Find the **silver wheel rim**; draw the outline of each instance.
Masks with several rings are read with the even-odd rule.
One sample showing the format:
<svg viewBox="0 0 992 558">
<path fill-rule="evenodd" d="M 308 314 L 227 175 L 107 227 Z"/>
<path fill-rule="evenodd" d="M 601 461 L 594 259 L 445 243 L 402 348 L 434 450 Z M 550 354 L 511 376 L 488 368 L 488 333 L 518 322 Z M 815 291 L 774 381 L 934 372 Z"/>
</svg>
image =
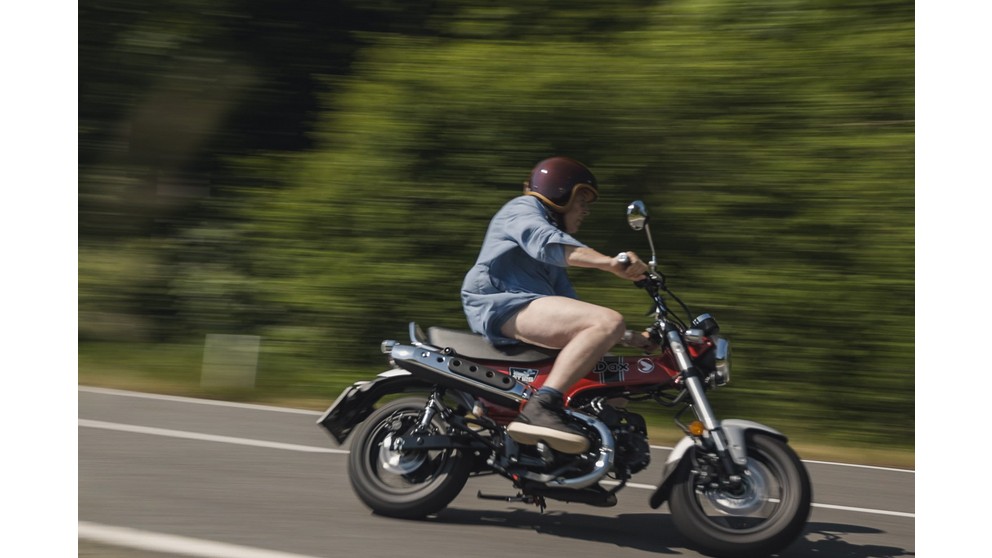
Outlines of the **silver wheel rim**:
<svg viewBox="0 0 992 558">
<path fill-rule="evenodd" d="M 721 489 L 714 489 L 705 491 L 705 495 L 714 508 L 722 513 L 733 516 L 748 516 L 762 509 L 769 501 L 765 468 L 753 460 L 749 460 L 748 466 L 742 481 L 742 488 L 740 493 L 731 493 Z"/>
</svg>

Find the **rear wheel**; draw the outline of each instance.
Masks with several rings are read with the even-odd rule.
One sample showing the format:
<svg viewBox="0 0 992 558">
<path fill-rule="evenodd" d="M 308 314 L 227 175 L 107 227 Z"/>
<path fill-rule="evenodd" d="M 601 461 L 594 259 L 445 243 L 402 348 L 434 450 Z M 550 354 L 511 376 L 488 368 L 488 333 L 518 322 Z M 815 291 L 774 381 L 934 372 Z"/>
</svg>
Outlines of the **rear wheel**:
<svg viewBox="0 0 992 558">
<path fill-rule="evenodd" d="M 727 558 L 763 556 L 780 551 L 791 543 L 800 535 L 809 515 L 812 495 L 808 474 L 799 458 L 786 443 L 776 438 L 755 433 L 748 439 L 748 463 L 740 486 L 733 490 L 711 487 L 701 480 L 699 463 L 683 462 L 670 499 L 672 518 L 679 531 L 708 554 Z"/>
<path fill-rule="evenodd" d="M 391 448 L 393 439 L 413 432 L 419 427 L 426 400 L 422 398 L 403 398 L 387 404 L 368 417 L 356 433 L 349 457 L 349 478 L 358 497 L 375 512 L 382 515 L 401 518 L 420 518 L 441 510 L 459 494 L 472 470 L 473 457 L 455 449 L 435 450 L 404 450 Z M 447 425 L 435 417 L 424 434 L 444 434 Z"/>
</svg>

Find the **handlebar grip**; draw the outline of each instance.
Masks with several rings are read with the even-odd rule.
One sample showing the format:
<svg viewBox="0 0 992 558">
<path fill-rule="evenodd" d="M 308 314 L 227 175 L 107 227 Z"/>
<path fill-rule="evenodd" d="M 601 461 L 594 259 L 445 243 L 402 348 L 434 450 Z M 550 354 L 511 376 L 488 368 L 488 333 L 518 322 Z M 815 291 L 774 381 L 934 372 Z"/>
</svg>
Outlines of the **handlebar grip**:
<svg viewBox="0 0 992 558">
<path fill-rule="evenodd" d="M 625 252 L 620 252 L 616 257 L 618 262 L 627 267 L 631 262 L 629 255 Z"/>
</svg>

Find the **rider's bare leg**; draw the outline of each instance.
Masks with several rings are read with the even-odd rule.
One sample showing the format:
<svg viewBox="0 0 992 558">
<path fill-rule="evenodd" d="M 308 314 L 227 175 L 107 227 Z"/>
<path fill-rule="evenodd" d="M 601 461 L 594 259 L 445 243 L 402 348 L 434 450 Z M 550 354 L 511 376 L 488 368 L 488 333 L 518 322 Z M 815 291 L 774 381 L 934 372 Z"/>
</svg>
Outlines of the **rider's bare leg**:
<svg viewBox="0 0 992 558">
<path fill-rule="evenodd" d="M 531 444 L 543 441 L 555 449 L 569 453 L 580 453 L 588 449 L 588 439 L 561 418 L 562 395 L 569 387 L 591 371 L 595 363 L 620 340 L 625 330 L 623 316 L 610 309 L 565 297 L 543 297 L 532 302 L 508 320 L 502 327 L 502 334 L 528 343 L 561 350 L 547 380 L 537 394 L 533 396 L 518 419 L 508 427 L 508 434 L 520 443 Z"/>
<path fill-rule="evenodd" d="M 624 316 L 611 309 L 570 298 L 550 296 L 534 300 L 504 323 L 502 330 L 504 335 L 535 345 L 561 350 L 544 385 L 562 392 L 590 372 L 595 364 L 606 352 L 617 344 L 625 331 Z"/>
</svg>

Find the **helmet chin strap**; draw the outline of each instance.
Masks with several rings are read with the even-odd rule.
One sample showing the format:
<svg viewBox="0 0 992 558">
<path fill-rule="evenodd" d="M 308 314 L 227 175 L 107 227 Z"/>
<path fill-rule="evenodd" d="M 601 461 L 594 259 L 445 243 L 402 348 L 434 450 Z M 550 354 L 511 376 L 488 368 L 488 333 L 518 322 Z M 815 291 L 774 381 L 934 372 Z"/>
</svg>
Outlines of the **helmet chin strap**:
<svg viewBox="0 0 992 558">
<path fill-rule="evenodd" d="M 541 205 L 544 209 L 548 220 L 558 228 L 565 231 L 564 213 L 558 211 L 547 202 L 544 197 L 535 193 L 533 195 L 541 200 Z"/>
</svg>

